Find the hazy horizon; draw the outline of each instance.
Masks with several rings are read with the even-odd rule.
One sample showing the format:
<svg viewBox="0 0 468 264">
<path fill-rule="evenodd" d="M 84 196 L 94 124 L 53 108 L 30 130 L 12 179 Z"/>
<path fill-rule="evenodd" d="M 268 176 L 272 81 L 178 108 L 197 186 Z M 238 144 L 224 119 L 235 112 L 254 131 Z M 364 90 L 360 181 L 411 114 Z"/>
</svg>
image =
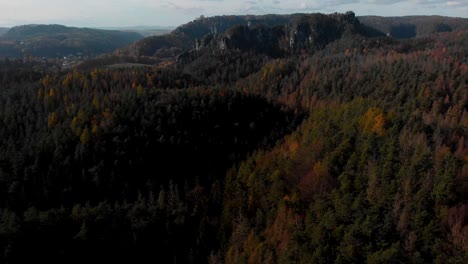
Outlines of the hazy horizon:
<svg viewBox="0 0 468 264">
<path fill-rule="evenodd" d="M 355 12 L 357 16 L 373 15 L 384 16 L 435 15 L 457 17 L 468 17 L 468 0 L 447 1 L 437 0 L 339 0 L 317 1 L 292 0 L 286 3 L 278 0 L 243 0 L 239 1 L 219 0 L 179 0 L 169 1 L 129 0 L 104 0 L 98 1 L 83 0 L 78 2 L 69 0 L 48 0 L 46 4 L 41 1 L 27 0 L 0 0 L 0 27 L 9 27 L 27 24 L 59 24 L 78 27 L 108 28 L 129 27 L 146 27 L 150 26 L 173 27 L 189 22 L 202 15 L 206 16 L 227 15 L 241 15 L 250 14 L 254 15 L 320 12 L 324 13 L 343 12 L 350 10 Z"/>
</svg>

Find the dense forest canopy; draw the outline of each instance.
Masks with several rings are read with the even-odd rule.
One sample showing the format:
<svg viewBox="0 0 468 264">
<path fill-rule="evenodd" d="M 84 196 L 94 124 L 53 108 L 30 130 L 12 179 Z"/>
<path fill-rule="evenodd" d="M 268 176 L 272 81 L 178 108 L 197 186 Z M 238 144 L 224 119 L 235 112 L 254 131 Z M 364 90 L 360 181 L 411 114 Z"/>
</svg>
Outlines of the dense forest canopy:
<svg viewBox="0 0 468 264">
<path fill-rule="evenodd" d="M 0 263 L 19 263 L 43 261 L 57 263 L 107 262 L 218 263 L 468 263 L 468 31 L 464 27 L 429 31 L 415 26 L 418 37 L 406 39 L 389 37 L 349 13 L 342 14 L 310 14 L 200 18 L 165 36 L 147 38 L 104 58 L 87 61 L 72 69 L 61 69 L 35 58 L 0 60 Z M 435 18 L 427 17 L 427 26 Z"/>
</svg>

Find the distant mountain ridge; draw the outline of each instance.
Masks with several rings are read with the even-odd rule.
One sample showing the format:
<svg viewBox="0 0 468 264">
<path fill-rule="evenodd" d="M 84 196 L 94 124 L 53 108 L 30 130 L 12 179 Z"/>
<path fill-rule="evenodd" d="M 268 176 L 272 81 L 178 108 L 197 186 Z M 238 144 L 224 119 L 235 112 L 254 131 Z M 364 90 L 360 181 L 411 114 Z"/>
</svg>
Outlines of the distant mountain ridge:
<svg viewBox="0 0 468 264">
<path fill-rule="evenodd" d="M 0 57 L 18 57 L 27 55 L 37 57 L 57 57 L 80 54 L 84 56 L 93 56 L 114 51 L 116 49 L 127 45 L 144 37 L 136 32 L 128 32 L 109 30 L 102 30 L 86 28 L 81 28 L 69 27 L 61 25 L 23 25 L 10 28 L 4 35 L 0 37 Z"/>
<path fill-rule="evenodd" d="M 333 14 L 329 15 L 319 14 L 302 15 L 292 18 L 287 24 L 270 27 L 262 25 L 252 26 L 252 24 L 235 26 L 220 34 L 207 34 L 202 40 L 196 39 L 195 44 L 195 49 L 190 52 L 198 54 L 203 53 L 206 49 L 210 53 L 217 50 L 239 50 L 244 52 L 251 51 L 257 54 L 263 54 L 273 57 L 280 57 L 288 54 L 306 50 L 310 52 L 316 51 L 323 48 L 328 44 L 334 41 L 342 38 L 358 36 L 367 37 L 375 37 L 384 36 L 384 34 L 369 28 L 361 24 L 353 12 L 348 12 L 344 14 Z"/>
<path fill-rule="evenodd" d="M 145 37 L 155 36 L 167 34 L 174 30 L 175 28 L 176 27 L 168 26 L 126 26 L 122 27 L 95 27 L 95 29 L 112 30 L 122 31 L 129 32 L 135 32 Z"/>
<path fill-rule="evenodd" d="M 367 25 L 387 34 L 392 37 L 397 38 L 410 38 L 414 37 L 425 36 L 436 33 L 464 30 L 468 30 L 468 19 L 466 18 L 435 16 L 414 16 L 392 17 L 368 16 L 362 16 L 359 19 L 363 24 Z"/>
<path fill-rule="evenodd" d="M 347 23 L 347 32 L 368 37 L 385 36 L 396 38 L 409 38 L 428 35 L 435 33 L 468 29 L 468 19 L 436 16 L 381 17 L 373 16 L 367 16 L 355 17 L 353 12 L 348 12 L 347 16 L 351 14 L 354 21 L 348 20 L 345 15 L 335 13 L 330 15 L 318 14 L 263 15 L 259 16 L 250 15 L 242 16 L 228 16 L 202 17 L 178 27 L 169 34 L 162 36 L 155 36 L 142 39 L 125 48 L 117 50 L 114 54 L 137 57 L 144 56 L 162 58 L 174 58 L 181 54 L 185 57 L 187 52 L 199 49 L 213 41 L 224 47 L 234 44 L 232 36 L 222 36 L 228 32 L 232 35 L 234 28 L 243 32 L 245 39 L 233 38 L 238 40 L 237 46 L 254 45 L 253 49 L 272 45 L 272 41 L 276 43 L 279 39 L 267 39 L 276 34 L 276 38 L 283 38 L 289 34 L 288 42 L 302 42 L 313 41 L 315 46 L 320 42 L 327 43 L 341 36 L 330 36 L 326 29 L 335 28 L 334 24 Z M 260 38 L 268 43 L 252 43 L 252 35 L 254 30 L 259 30 Z M 286 32 L 295 28 L 300 31 L 305 30 L 297 36 L 297 40 L 291 39 L 291 32 Z M 223 38 L 230 43 L 221 44 Z M 313 37 L 313 40 L 306 40 L 307 37 Z M 284 42 L 281 46 L 285 47 Z M 309 21 L 305 23 L 304 19 Z"/>
<path fill-rule="evenodd" d="M 162 58 L 169 58 L 205 46 L 214 38 L 221 48 L 230 48 L 254 46 L 253 49 L 262 49 L 266 47 L 285 50 L 290 45 L 297 47 L 308 41 L 315 46 L 320 42 L 327 42 L 340 37 L 345 31 L 351 34 L 360 34 L 368 36 L 383 36 L 383 33 L 363 25 L 356 19 L 353 11 L 345 14 L 334 14 L 326 15 L 317 13 L 313 14 L 269 15 L 255 16 L 251 15 L 243 16 L 219 16 L 206 18 L 202 17 L 177 28 L 170 34 L 163 36 L 157 36 L 143 39 L 127 47 L 116 52 L 118 55 L 137 56 L 152 56 Z M 337 36 L 332 34 L 337 34 L 336 30 L 340 31 Z M 334 32 L 326 32 L 330 29 Z"/>
<path fill-rule="evenodd" d="M 155 36 L 146 38 L 136 42 L 128 47 L 118 50 L 116 53 L 120 55 L 135 56 L 146 56 L 169 57 L 173 57 L 185 51 L 188 51 L 194 48 L 195 40 L 202 38 L 208 34 L 221 34 L 232 27 L 240 25 L 262 25 L 272 27 L 285 24 L 295 17 L 299 17 L 304 14 L 294 14 L 290 15 L 267 15 L 255 16 L 251 15 L 241 16 L 233 16 L 235 15 L 226 16 L 202 17 L 178 27 L 169 34 L 162 36 Z"/>
</svg>

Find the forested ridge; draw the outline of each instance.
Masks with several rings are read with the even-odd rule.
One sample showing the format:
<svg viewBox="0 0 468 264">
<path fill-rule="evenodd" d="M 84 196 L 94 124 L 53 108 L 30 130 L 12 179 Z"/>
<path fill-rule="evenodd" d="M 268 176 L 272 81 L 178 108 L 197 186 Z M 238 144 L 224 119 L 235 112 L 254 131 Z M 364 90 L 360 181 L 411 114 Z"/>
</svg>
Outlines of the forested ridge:
<svg viewBox="0 0 468 264">
<path fill-rule="evenodd" d="M 118 48 L 126 46 L 144 37 L 137 32 L 128 32 L 113 30 L 104 30 L 85 28 L 68 27 L 61 25 L 21 25 L 8 29 L 3 33 L 0 28 L 0 57 L 19 58 L 31 56 L 33 57 L 62 58 L 65 56 L 78 58 L 79 57 L 92 57 L 113 51 Z"/>
<path fill-rule="evenodd" d="M 77 263 L 87 262 L 236 263 L 466 263 L 468 259 L 468 169 L 467 131 L 468 121 L 468 31 L 456 30 L 402 40 L 382 36 L 364 26 L 350 12 L 345 14 L 305 15 L 284 29 L 275 25 L 238 25 L 218 34 L 208 33 L 194 43 L 199 47 L 181 56 L 148 67 L 106 68 L 83 67 L 64 71 L 52 70 L 36 60 L 0 60 L 0 263 L 21 263 L 34 261 Z"/>
</svg>

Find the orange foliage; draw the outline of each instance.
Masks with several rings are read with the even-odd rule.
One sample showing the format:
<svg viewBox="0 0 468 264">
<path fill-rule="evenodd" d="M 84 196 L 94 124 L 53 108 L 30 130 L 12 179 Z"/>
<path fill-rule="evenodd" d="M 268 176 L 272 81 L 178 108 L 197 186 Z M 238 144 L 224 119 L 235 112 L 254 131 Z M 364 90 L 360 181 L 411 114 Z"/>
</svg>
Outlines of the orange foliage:
<svg viewBox="0 0 468 264">
<path fill-rule="evenodd" d="M 292 233 L 289 227 L 294 225 L 298 219 L 298 215 L 294 214 L 292 210 L 288 208 L 284 205 L 280 205 L 275 219 L 271 225 L 266 228 L 265 232 L 266 242 L 274 246 L 279 254 L 288 247 L 289 242 L 292 238 Z"/>
<path fill-rule="evenodd" d="M 374 124 L 372 127 L 372 131 L 381 136 L 384 134 L 384 129 L 385 121 L 384 116 L 382 113 L 378 115 L 374 118 Z"/>
<path fill-rule="evenodd" d="M 48 87 L 53 81 L 53 79 L 48 75 L 46 76 L 45 77 L 41 79 L 41 83 L 44 87 Z"/>
<path fill-rule="evenodd" d="M 361 129 L 366 133 L 371 133 L 373 132 L 380 136 L 383 136 L 385 132 L 385 117 L 382 110 L 381 109 L 376 107 L 372 107 L 367 111 L 361 119 L 360 122 Z"/>
<path fill-rule="evenodd" d="M 345 54 L 345 55 L 349 57 L 351 55 L 351 51 L 348 49 L 346 49 Z"/>
<path fill-rule="evenodd" d="M 263 245 L 255 235 L 252 231 L 245 241 L 243 246 L 244 252 L 248 258 L 248 263 L 251 264 L 256 264 L 256 263 L 260 264 L 262 263 L 261 252 Z"/>
<path fill-rule="evenodd" d="M 102 112 L 102 117 L 103 115 L 104 119 L 106 119 L 110 118 L 112 114 L 110 109 L 108 108 L 106 108 L 105 111 Z"/>
<path fill-rule="evenodd" d="M 447 215 L 447 222 L 450 232 L 449 238 L 454 245 L 459 249 L 467 251 L 468 249 L 468 204 L 464 204 L 459 206 L 450 208 Z"/>
<path fill-rule="evenodd" d="M 468 64 L 463 64 L 460 66 L 460 70 L 461 74 L 468 74 Z"/>
<path fill-rule="evenodd" d="M 299 147 L 299 143 L 296 141 L 292 141 L 289 145 L 289 150 L 292 154 L 296 153 L 296 152 Z"/>
<path fill-rule="evenodd" d="M 445 146 L 437 149 L 436 148 L 435 159 L 436 164 L 440 164 L 451 152 L 449 147 Z"/>
<path fill-rule="evenodd" d="M 51 97 L 55 96 L 55 91 L 51 88 L 49 91 L 48 96 Z"/>
<path fill-rule="evenodd" d="M 317 194 L 322 193 L 328 190 L 332 185 L 332 180 L 328 170 L 328 167 L 320 161 L 319 161 L 314 164 L 312 169 L 305 174 L 299 181 L 299 190 L 302 196 L 305 200 L 309 200 L 313 198 Z"/>
</svg>

